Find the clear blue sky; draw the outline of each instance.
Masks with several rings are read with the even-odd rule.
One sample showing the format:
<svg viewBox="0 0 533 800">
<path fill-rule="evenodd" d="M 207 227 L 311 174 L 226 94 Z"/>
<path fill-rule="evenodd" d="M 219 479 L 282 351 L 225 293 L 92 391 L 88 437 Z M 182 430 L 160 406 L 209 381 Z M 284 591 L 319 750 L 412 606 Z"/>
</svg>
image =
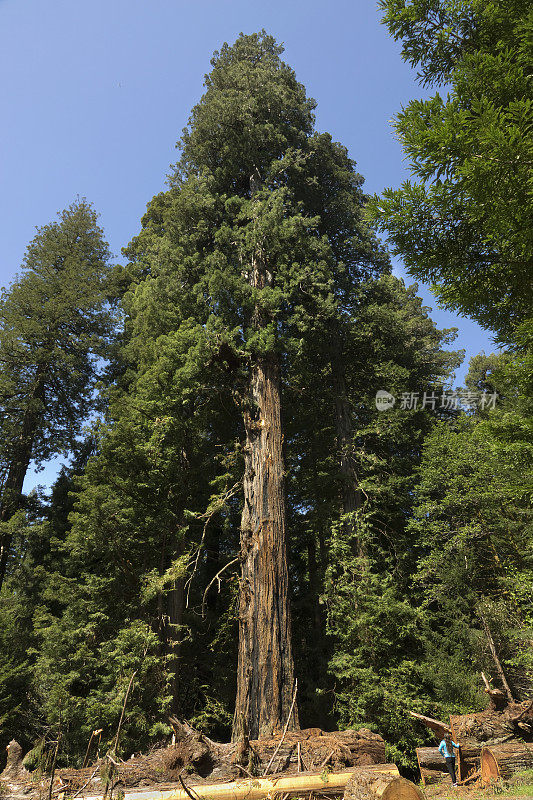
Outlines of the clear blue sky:
<svg viewBox="0 0 533 800">
<path fill-rule="evenodd" d="M 391 126 L 392 116 L 412 98 L 424 96 L 411 70 L 400 58 L 399 47 L 381 24 L 376 0 L 201 0 L 0 0 L 0 180 L 0 285 L 7 285 L 19 268 L 26 246 L 38 226 L 45 224 L 80 194 L 95 204 L 112 249 L 116 256 L 139 228 L 139 220 L 152 196 L 163 188 L 169 165 L 177 159 L 175 144 L 193 106 L 202 94 L 203 74 L 210 70 L 209 57 L 224 41 L 233 42 L 239 33 L 265 29 L 286 45 L 285 58 L 318 103 L 316 126 L 347 146 L 371 193 L 401 183 L 408 175 L 402 152 Z M 420 292 L 439 327 L 458 326 L 460 334 L 454 346 L 467 350 L 467 358 L 481 350 L 493 351 L 490 335 L 471 321 L 437 309 L 433 296 L 422 286 Z M 47 470 L 37 481 L 47 483 L 52 472 Z"/>
</svg>

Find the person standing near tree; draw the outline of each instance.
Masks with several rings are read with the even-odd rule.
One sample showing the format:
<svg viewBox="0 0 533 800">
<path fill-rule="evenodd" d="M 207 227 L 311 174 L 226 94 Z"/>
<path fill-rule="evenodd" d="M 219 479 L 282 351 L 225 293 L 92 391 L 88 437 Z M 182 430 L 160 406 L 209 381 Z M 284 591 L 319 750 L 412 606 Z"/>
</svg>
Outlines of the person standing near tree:
<svg viewBox="0 0 533 800">
<path fill-rule="evenodd" d="M 452 780 L 453 786 L 457 786 L 457 783 L 455 769 L 455 757 L 453 749 L 454 748 L 459 751 L 460 745 L 454 742 L 450 736 L 446 735 L 440 743 L 438 749 L 442 756 L 444 757 L 448 771 Z"/>
</svg>

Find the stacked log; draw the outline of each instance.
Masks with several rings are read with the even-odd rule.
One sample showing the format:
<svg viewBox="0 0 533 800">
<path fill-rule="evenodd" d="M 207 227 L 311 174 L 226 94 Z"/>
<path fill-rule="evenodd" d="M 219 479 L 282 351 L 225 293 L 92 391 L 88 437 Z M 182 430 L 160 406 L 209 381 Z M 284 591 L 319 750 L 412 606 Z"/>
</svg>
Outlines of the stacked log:
<svg viewBox="0 0 533 800">
<path fill-rule="evenodd" d="M 352 797 L 371 800 L 423 800 L 413 784 L 400 778 L 397 767 L 393 764 L 380 764 L 363 767 L 354 767 L 340 772 L 318 771 L 287 775 L 283 774 L 260 778 L 247 778 L 224 783 L 182 783 L 182 788 L 155 788 L 128 790 L 124 783 L 115 784 L 121 791 L 125 800 L 200 800 L 259 800 L 295 796 L 311 796 L 316 793 L 327 798 L 340 798 L 345 792 L 349 784 L 357 788 L 358 794 Z M 95 795 L 95 785 L 89 788 L 86 784 L 78 795 L 86 800 L 101 800 L 102 794 Z M 72 792 L 74 787 L 63 784 L 61 788 L 67 797 Z"/>
<path fill-rule="evenodd" d="M 531 732 L 530 719 L 532 705 L 530 701 L 520 703 L 512 702 L 502 706 L 491 697 L 490 704 L 485 710 L 475 713 L 450 717 L 450 723 L 454 740 L 461 743 L 461 747 L 458 772 L 460 780 L 481 769 L 481 757 L 483 748 L 487 746 L 496 747 L 508 742 L 519 742 L 523 737 L 531 739 Z"/>
<path fill-rule="evenodd" d="M 481 758 L 481 781 L 486 785 L 497 779 L 509 779 L 515 772 L 533 768 L 533 747 L 517 739 L 500 745 L 483 747 Z"/>
</svg>

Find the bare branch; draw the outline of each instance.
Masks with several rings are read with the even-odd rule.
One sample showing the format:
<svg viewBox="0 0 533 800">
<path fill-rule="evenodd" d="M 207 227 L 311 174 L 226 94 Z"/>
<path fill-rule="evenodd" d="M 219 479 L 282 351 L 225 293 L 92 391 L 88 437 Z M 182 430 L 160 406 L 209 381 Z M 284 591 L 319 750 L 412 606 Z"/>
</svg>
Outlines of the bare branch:
<svg viewBox="0 0 533 800">
<path fill-rule="evenodd" d="M 205 609 L 206 597 L 209 590 L 215 581 L 218 581 L 218 593 L 220 593 L 221 585 L 220 575 L 229 567 L 235 563 L 239 561 L 239 557 L 235 557 L 221 568 L 211 580 L 208 584 L 204 592 L 202 599 L 202 617 L 206 616 L 205 615 Z"/>
</svg>

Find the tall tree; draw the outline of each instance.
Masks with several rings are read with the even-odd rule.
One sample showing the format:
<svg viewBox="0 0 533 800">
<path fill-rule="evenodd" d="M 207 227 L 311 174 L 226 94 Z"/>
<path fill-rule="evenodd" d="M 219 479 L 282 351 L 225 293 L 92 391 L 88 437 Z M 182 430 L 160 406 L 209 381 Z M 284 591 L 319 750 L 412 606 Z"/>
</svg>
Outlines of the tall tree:
<svg viewBox="0 0 533 800">
<path fill-rule="evenodd" d="M 294 279 L 301 273 L 303 261 L 317 262 L 315 241 L 307 235 L 313 223 L 301 215 L 287 189 L 283 171 L 293 163 L 312 130 L 312 104 L 290 70 L 279 58 L 281 51 L 272 38 L 264 35 L 242 36 L 232 48 L 226 45 L 212 58 L 213 69 L 205 82 L 207 92 L 193 111 L 189 128 L 182 139 L 183 155 L 173 183 L 183 196 L 202 182 L 216 209 L 208 235 L 209 242 L 198 280 L 207 298 L 207 325 L 211 316 L 235 362 L 243 362 L 236 387 L 245 433 L 243 450 L 244 492 L 241 526 L 241 573 L 239 615 L 239 646 L 234 737 L 268 735 L 288 718 L 294 683 L 285 535 L 284 465 L 282 449 L 280 331 L 295 293 Z M 297 712 L 294 708 L 290 725 L 297 725 Z"/>
<path fill-rule="evenodd" d="M 24 479 L 31 460 L 39 463 L 53 455 L 72 448 L 91 407 L 99 355 L 103 355 L 106 343 L 112 328 L 112 316 L 106 304 L 108 297 L 109 251 L 93 209 L 85 200 L 74 204 L 59 214 L 59 220 L 40 229 L 28 247 L 23 264 L 23 272 L 2 295 L 0 302 L 0 357 L 2 364 L 0 391 L 3 436 L 1 454 L 3 477 L 0 504 L 1 543 L 0 548 L 0 587 L 6 574 L 11 538 L 8 522 L 21 506 Z"/>
<path fill-rule="evenodd" d="M 128 748 L 152 741 L 166 729 L 160 717 L 169 711 L 191 718 L 206 731 L 226 733 L 234 701 L 233 680 L 238 672 L 233 737 L 267 735 L 287 721 L 294 689 L 290 602 L 296 616 L 294 651 L 298 666 L 301 708 L 290 719 L 336 724 L 332 711 L 315 693 L 337 685 L 337 709 L 345 722 L 383 721 L 392 707 L 398 720 L 402 704 L 373 703 L 372 683 L 388 670 L 390 686 L 398 692 L 408 655 L 416 652 L 415 617 L 402 595 L 409 580 L 404 531 L 411 503 L 414 469 L 432 417 L 427 412 L 398 410 L 386 417 L 375 408 L 375 391 L 437 391 L 457 356 L 441 349 L 448 338 L 433 327 L 415 292 L 389 275 L 388 258 L 365 223 L 362 180 L 342 145 L 313 130 L 312 106 L 271 36 L 244 36 L 215 55 L 206 88 L 182 140 L 183 154 L 166 191 L 152 198 L 139 233 L 127 248 L 129 287 L 123 300 L 124 329 L 116 348 L 104 418 L 97 426 L 96 449 L 78 486 L 79 492 L 43 602 L 33 618 L 37 657 L 32 673 L 42 712 L 52 725 L 59 699 L 80 734 L 71 736 L 70 752 L 80 751 L 84 734 L 96 726 L 111 732 L 130 673 L 137 668 L 144 692 L 134 689 L 123 741 Z M 377 648 L 362 629 L 377 607 L 385 644 Z M 398 640 L 395 620 L 410 627 L 399 668 L 388 658 Z M 399 581 L 380 605 L 381 573 L 391 570 Z M 354 699 L 364 676 L 368 679 L 354 714 Z M 370 674 L 360 666 L 370 654 L 374 659 Z M 222 575 L 222 592 L 204 591 L 217 582 Z M 367 506 L 360 514 L 358 494 Z"/>
<path fill-rule="evenodd" d="M 344 323 L 337 285 L 343 274 L 346 286 L 383 268 L 383 257 L 371 236 L 361 236 L 362 194 L 359 189 L 361 181 L 343 147 L 332 144 L 330 137 L 313 133 L 312 102 L 280 56 L 282 49 L 265 33 L 240 37 L 233 47 L 226 45 L 213 57 L 213 71 L 205 78 L 206 93 L 193 111 L 181 143 L 183 152 L 168 193 L 154 199 L 143 222 L 143 229 L 129 249 L 133 268 L 153 274 L 166 269 L 180 275 L 181 303 L 201 326 L 201 339 L 212 354 L 207 364 L 224 361 L 232 379 L 245 442 L 226 441 L 242 458 L 244 494 L 240 536 L 241 565 L 237 689 L 233 736 L 269 734 L 288 719 L 294 687 L 286 545 L 286 511 L 282 391 L 300 348 L 315 349 L 316 362 L 331 358 L 331 343 Z M 196 218 L 195 205 L 204 207 L 203 217 L 194 229 L 186 220 Z M 295 706 L 289 724 L 297 724 L 298 714 Z M 323 330 L 329 331 L 325 348 Z"/>
</svg>

